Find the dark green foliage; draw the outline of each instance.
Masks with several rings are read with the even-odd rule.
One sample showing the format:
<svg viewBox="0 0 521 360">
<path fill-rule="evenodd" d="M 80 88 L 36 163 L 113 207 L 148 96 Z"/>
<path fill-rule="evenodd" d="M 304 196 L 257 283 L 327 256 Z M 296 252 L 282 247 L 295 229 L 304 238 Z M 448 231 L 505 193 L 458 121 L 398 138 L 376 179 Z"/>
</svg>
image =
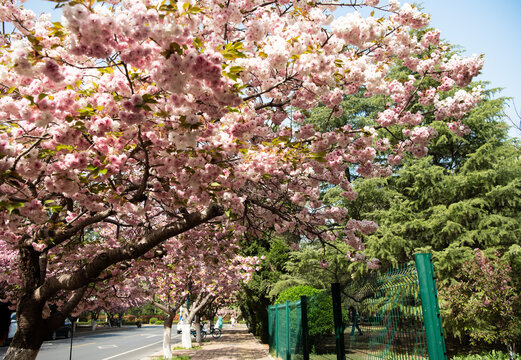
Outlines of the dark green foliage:
<svg viewBox="0 0 521 360">
<path fill-rule="evenodd" d="M 345 254 L 349 249 L 345 243 L 339 242 L 336 249 L 329 246 L 323 246 L 323 244 L 307 243 L 302 243 L 299 250 L 291 252 L 289 259 L 285 266 L 286 270 L 291 274 L 292 278 L 318 289 L 329 289 L 331 284 L 336 282 L 344 284 L 351 280 L 348 268 L 350 261 L 346 260 Z M 329 265 L 326 267 L 321 267 L 321 262 L 325 260 Z M 276 284 L 280 286 L 285 284 Z"/>
<path fill-rule="evenodd" d="M 334 325 L 333 308 L 331 294 L 326 291 L 322 291 L 310 298 L 308 302 L 308 312 L 309 336 L 330 335 L 334 334 Z"/>
<path fill-rule="evenodd" d="M 279 281 L 281 277 L 285 272 L 284 267 L 289 258 L 289 248 L 284 241 L 278 238 L 269 241 L 265 238 L 252 238 L 244 242 L 242 249 L 243 255 L 266 256 L 265 260 L 261 263 L 261 269 L 255 273 L 249 283 L 244 285 L 239 295 L 238 300 L 239 306 L 248 326 L 250 332 L 260 337 L 262 342 L 268 343 L 268 306 L 272 304 L 272 300 L 269 295 L 273 285 Z"/>
<path fill-rule="evenodd" d="M 518 240 L 521 234 L 521 164 L 518 159 L 521 153 L 517 147 L 507 144 L 497 147 L 487 143 L 469 156 L 456 173 L 448 172 L 443 168 L 432 164 L 432 157 L 409 162 L 394 178 L 383 180 L 370 180 L 357 183 L 357 190 L 364 193 L 365 199 L 358 200 L 353 204 L 363 218 L 367 218 L 377 221 L 380 227 L 378 232 L 367 239 L 367 255 L 379 257 L 385 266 L 393 265 L 409 260 L 414 253 L 422 251 L 431 251 L 434 255 L 436 267 L 442 280 L 453 277 L 463 262 L 471 257 L 474 248 L 486 249 L 489 253 L 497 250 L 502 253 L 519 252 Z M 386 182 L 387 186 L 386 195 L 379 194 L 377 203 L 371 203 L 368 193 L 372 188 L 376 188 L 376 195 L 382 189 L 381 182 Z M 358 202 L 364 200 L 370 200 L 362 205 Z M 516 268 L 521 264 L 513 264 Z"/>
<path fill-rule="evenodd" d="M 331 293 L 328 291 L 318 289 L 305 285 L 298 285 L 289 288 L 281 292 L 275 303 L 279 305 L 288 301 L 292 302 L 300 300 L 301 296 L 305 295 L 308 297 L 307 308 L 309 332 L 309 336 L 323 336 L 332 335 L 334 332 L 333 308 L 332 303 Z"/>
<path fill-rule="evenodd" d="M 441 297 L 446 303 L 445 320 L 445 328 L 460 336 L 469 334 L 473 346 L 482 342 L 490 344 L 501 344 L 509 346 L 521 336 L 521 298 L 513 286 L 511 268 L 508 262 L 497 255 L 492 258 L 486 258 L 481 250 L 475 250 L 475 258 L 464 263 L 461 272 L 457 276 L 452 284 L 441 289 Z"/>
</svg>

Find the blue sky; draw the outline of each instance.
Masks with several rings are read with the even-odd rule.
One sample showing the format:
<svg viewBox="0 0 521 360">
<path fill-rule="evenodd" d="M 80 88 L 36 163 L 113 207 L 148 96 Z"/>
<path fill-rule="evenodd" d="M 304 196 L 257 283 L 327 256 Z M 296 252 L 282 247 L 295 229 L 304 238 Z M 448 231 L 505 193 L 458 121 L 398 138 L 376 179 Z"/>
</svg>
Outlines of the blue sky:
<svg viewBox="0 0 521 360">
<path fill-rule="evenodd" d="M 460 45 L 467 55 L 478 54 L 485 54 L 485 63 L 480 80 L 489 81 L 491 87 L 500 87 L 504 88 L 500 96 L 512 97 L 519 114 L 521 115 L 521 23 L 518 19 L 521 15 L 521 0 L 497 0 L 493 1 L 477 0 L 425 0 L 421 3 L 425 12 L 431 14 L 431 26 L 440 29 L 443 39 L 454 45 Z M 28 0 L 24 5 L 37 13 L 52 10 L 54 4 L 41 0 Z M 521 118 L 515 114 L 511 101 L 510 107 L 506 109 L 508 115 L 519 125 Z M 513 129 L 509 132 L 511 136 L 521 137 L 521 131 Z M 54 16 L 59 21 L 59 11 L 53 10 Z"/>
<path fill-rule="evenodd" d="M 422 3 L 425 12 L 431 14 L 431 26 L 440 29 L 443 39 L 450 43 L 459 45 L 465 50 L 467 55 L 478 54 L 485 54 L 485 64 L 479 79 L 490 82 L 490 87 L 500 87 L 504 88 L 500 95 L 513 98 L 519 114 L 521 115 L 521 24 L 520 20 L 521 12 L 521 0 L 497 0 L 493 1 L 477 0 L 427 0 Z M 519 125 L 521 118 L 515 114 L 512 103 L 510 107 L 506 109 L 507 114 Z M 521 138 L 521 131 L 512 128 L 509 135 Z"/>
</svg>

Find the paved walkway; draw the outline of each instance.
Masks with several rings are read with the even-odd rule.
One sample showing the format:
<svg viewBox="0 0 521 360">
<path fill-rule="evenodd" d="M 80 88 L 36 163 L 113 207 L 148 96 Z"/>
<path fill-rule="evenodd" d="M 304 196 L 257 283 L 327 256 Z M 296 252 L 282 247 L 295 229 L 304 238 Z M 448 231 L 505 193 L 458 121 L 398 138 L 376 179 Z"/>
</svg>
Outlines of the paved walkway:
<svg viewBox="0 0 521 360">
<path fill-rule="evenodd" d="M 274 359 L 268 353 L 267 347 L 259 343 L 251 334 L 247 332 L 246 328 L 240 327 L 236 329 L 227 329 L 223 330 L 223 335 L 218 339 L 214 339 L 210 337 L 210 341 L 203 343 L 200 349 L 178 350 L 172 351 L 174 356 L 189 355 L 191 360 L 270 360 Z M 155 354 L 151 359 L 161 356 L 163 354 Z M 175 348 L 182 344 L 173 344 L 174 349 Z"/>
</svg>

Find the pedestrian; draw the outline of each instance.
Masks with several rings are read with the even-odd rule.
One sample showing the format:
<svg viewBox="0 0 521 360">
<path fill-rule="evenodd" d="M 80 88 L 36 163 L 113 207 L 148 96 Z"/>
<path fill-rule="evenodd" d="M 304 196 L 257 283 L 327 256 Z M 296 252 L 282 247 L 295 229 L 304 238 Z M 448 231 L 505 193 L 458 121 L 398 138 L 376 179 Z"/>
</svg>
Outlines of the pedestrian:
<svg viewBox="0 0 521 360">
<path fill-rule="evenodd" d="M 349 310 L 349 314 L 352 324 L 351 336 L 354 336 L 355 334 L 355 329 L 357 329 L 359 333 L 359 335 L 363 335 L 363 333 L 360 328 L 359 325 L 359 319 L 357 311 L 354 306 L 351 306 L 347 309 Z"/>
<path fill-rule="evenodd" d="M 222 329 L 223 325 L 223 320 L 222 316 L 219 316 L 217 322 L 217 328 Z"/>
<path fill-rule="evenodd" d="M 233 326 L 234 328 L 235 322 L 235 318 L 233 315 L 230 320 L 232 328 Z"/>
</svg>

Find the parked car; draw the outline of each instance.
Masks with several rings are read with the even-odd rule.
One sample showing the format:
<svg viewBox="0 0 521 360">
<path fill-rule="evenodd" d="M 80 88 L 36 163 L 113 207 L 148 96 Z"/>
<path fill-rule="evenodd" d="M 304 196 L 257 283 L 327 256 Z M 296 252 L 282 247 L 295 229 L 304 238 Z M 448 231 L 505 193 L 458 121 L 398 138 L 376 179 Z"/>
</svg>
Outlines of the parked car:
<svg viewBox="0 0 521 360">
<path fill-rule="evenodd" d="M 182 320 L 178 322 L 176 326 L 176 330 L 177 334 L 181 334 L 182 332 L 182 327 L 183 323 Z"/>
<path fill-rule="evenodd" d="M 54 340 L 60 337 L 68 338 L 71 337 L 72 333 L 72 324 L 68 317 L 66 318 L 63 325 L 61 326 L 57 329 L 51 334 L 50 339 Z"/>
</svg>

